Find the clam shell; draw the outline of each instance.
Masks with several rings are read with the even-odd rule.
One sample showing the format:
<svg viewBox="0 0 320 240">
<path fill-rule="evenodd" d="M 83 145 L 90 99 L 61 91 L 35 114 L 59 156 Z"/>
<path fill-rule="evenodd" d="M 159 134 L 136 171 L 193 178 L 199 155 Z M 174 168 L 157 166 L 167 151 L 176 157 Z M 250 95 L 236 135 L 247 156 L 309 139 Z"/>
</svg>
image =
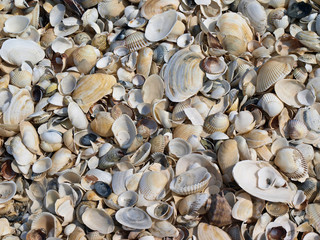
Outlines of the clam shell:
<svg viewBox="0 0 320 240">
<path fill-rule="evenodd" d="M 3 60 L 11 64 L 19 66 L 25 61 L 29 61 L 34 65 L 38 63 L 40 61 L 45 57 L 45 53 L 44 52 L 38 44 L 33 41 L 29 40 L 17 39 L 9 39 L 4 42 L 0 50 L 0 55 Z"/>
<path fill-rule="evenodd" d="M 103 234 L 108 234 L 114 231 L 115 226 L 113 221 L 111 217 L 103 210 L 101 209 L 87 208 L 83 214 L 82 215 L 82 220 L 85 225 L 89 228 L 93 230 L 96 230 Z"/>
<path fill-rule="evenodd" d="M 283 104 L 275 94 L 271 93 L 267 93 L 262 96 L 258 103 L 258 106 L 261 106 L 264 111 L 271 117 L 277 116 L 282 110 L 284 106 Z"/>
<path fill-rule="evenodd" d="M 35 154 L 39 154 L 40 156 L 41 151 L 39 147 L 39 137 L 37 132 L 33 125 L 29 122 L 25 121 L 21 122 L 20 121 L 19 127 L 20 125 L 20 130 L 23 144 L 27 147 L 29 151 Z"/>
<path fill-rule="evenodd" d="M 233 168 L 236 163 L 239 162 L 239 153 L 237 145 L 237 141 L 232 139 L 230 139 L 225 141 L 220 145 L 217 156 L 218 158 L 218 163 L 221 170 L 223 174 L 231 175 L 232 171 Z"/>
<path fill-rule="evenodd" d="M 207 224 L 208 223 L 200 223 L 198 226 L 198 231 L 197 235 L 199 239 L 204 240 L 218 239 L 231 240 L 230 236 L 224 231 L 221 229 L 215 226 Z"/>
<path fill-rule="evenodd" d="M 229 121 L 228 116 L 220 112 L 217 113 L 212 115 L 210 115 L 205 119 L 204 124 L 204 129 L 207 133 L 211 134 L 215 132 L 221 132 L 223 133 L 228 129 L 229 125 Z"/>
<path fill-rule="evenodd" d="M 286 104 L 292 107 L 297 108 L 301 107 L 302 105 L 298 102 L 297 95 L 300 91 L 304 90 L 304 85 L 301 83 L 295 80 L 291 79 L 285 79 L 281 80 L 275 84 L 275 91 L 279 99 Z"/>
<path fill-rule="evenodd" d="M 171 9 L 176 10 L 178 9 L 178 5 L 180 4 L 178 0 L 172 0 L 174 1 L 166 0 L 151 0 L 146 2 L 142 5 L 141 12 L 142 17 L 143 17 L 149 20 L 150 19 L 155 15 L 160 14 Z"/>
<path fill-rule="evenodd" d="M 247 111 L 240 111 L 236 116 L 235 118 L 234 125 L 236 131 L 240 134 L 242 134 L 250 131 L 254 128 L 255 124 L 255 121 L 253 116 L 251 112 Z"/>
<path fill-rule="evenodd" d="M 206 203 L 209 198 L 209 194 L 207 193 L 195 193 L 197 194 L 193 194 L 189 195 L 181 200 L 178 204 L 178 210 L 181 215 L 196 215 L 200 213 L 200 209 L 205 206 Z"/>
<path fill-rule="evenodd" d="M 246 221 L 252 217 L 253 213 L 253 203 L 249 194 L 245 193 L 240 193 L 237 197 L 238 200 L 234 205 L 232 209 L 232 217 L 238 220 L 242 221 Z"/>
<path fill-rule="evenodd" d="M 166 175 L 160 172 L 156 172 L 154 171 L 152 172 L 147 172 L 142 175 L 139 185 L 139 192 L 143 195 L 145 199 L 150 200 L 159 200 L 163 198 L 165 196 L 166 192 L 165 186 L 167 185 L 168 181 L 168 179 Z"/>
<path fill-rule="evenodd" d="M 78 105 L 78 104 L 74 102 L 70 102 L 68 106 L 68 115 L 69 119 L 73 126 L 79 129 L 86 129 L 88 125 L 88 122 L 86 117 L 82 110 Z"/>
<path fill-rule="evenodd" d="M 25 146 L 22 142 L 22 140 L 19 136 L 15 136 L 11 141 L 10 146 L 12 149 L 12 154 L 14 158 L 19 165 L 23 165 L 25 166 L 30 165 L 35 159 L 35 155 L 30 152 Z"/>
<path fill-rule="evenodd" d="M 149 21 L 146 27 L 145 34 L 145 38 L 150 41 L 152 42 L 156 42 L 161 40 L 167 37 L 173 29 L 177 21 L 178 16 L 177 12 L 173 10 L 170 10 L 163 13 L 153 16 Z M 151 0 L 154 2 L 156 1 Z M 159 2 L 164 1 L 162 0 Z"/>
<path fill-rule="evenodd" d="M 174 54 L 170 59 L 167 65 L 164 70 L 163 76 L 165 83 L 165 94 L 171 101 L 176 102 L 181 102 L 187 99 L 197 93 L 201 89 L 202 85 L 202 80 L 204 76 L 204 72 L 200 69 L 199 64 L 202 58 L 200 54 L 183 49 Z M 181 76 L 185 76 L 182 79 Z"/>
<path fill-rule="evenodd" d="M 150 104 L 156 99 L 162 99 L 164 92 L 164 83 L 162 79 L 159 75 L 155 74 L 152 75 L 146 78 L 145 82 L 142 88 L 142 93 L 143 101 L 146 103 L 150 103 Z"/>
<path fill-rule="evenodd" d="M 64 5 L 62 4 L 57 4 L 52 8 L 50 12 L 49 19 L 51 26 L 55 27 L 57 25 L 63 20 L 66 9 Z"/>
<path fill-rule="evenodd" d="M 19 34 L 26 30 L 30 22 L 29 18 L 25 16 L 21 16 L 17 15 L 16 16 L 12 16 L 7 19 L 4 24 L 3 31 L 10 34 Z"/>
<path fill-rule="evenodd" d="M 293 57 L 287 56 L 277 56 L 279 57 L 274 57 L 272 58 L 264 64 L 262 65 L 258 71 L 257 80 L 256 91 L 259 92 L 263 92 L 270 88 L 272 86 L 279 81 L 285 78 L 291 71 L 293 67 L 294 61 Z"/>
<path fill-rule="evenodd" d="M 281 216 L 285 214 L 289 211 L 289 208 L 287 204 L 278 202 L 279 203 L 275 203 L 269 202 L 266 205 L 266 209 L 268 213 L 272 216 L 276 217 Z"/>
<path fill-rule="evenodd" d="M 137 203 L 138 199 L 138 194 L 136 192 L 132 191 L 126 191 L 122 193 L 121 193 L 118 198 L 118 202 L 119 206 L 124 207 L 132 207 Z"/>
<path fill-rule="evenodd" d="M 318 36 L 315 32 L 311 31 L 301 31 L 297 33 L 295 37 L 305 46 L 309 48 L 309 49 L 317 52 L 320 51 L 320 39 L 319 41 Z"/>
<path fill-rule="evenodd" d="M 175 138 L 171 140 L 168 145 L 169 154 L 172 156 L 179 158 L 184 157 L 182 156 L 187 155 L 191 153 L 192 151 L 191 145 L 185 140 L 180 138 Z"/>
<path fill-rule="evenodd" d="M 72 156 L 71 153 L 71 151 L 65 148 L 60 148 L 59 150 L 55 152 L 51 158 L 52 162 L 52 166 L 49 170 L 48 173 L 49 175 L 53 175 L 59 171 L 68 164 Z"/>
<path fill-rule="evenodd" d="M 90 45 L 86 45 L 86 46 L 81 47 L 73 51 L 72 55 L 73 61 L 80 73 L 88 74 L 90 71 L 95 65 L 97 61 L 97 55 L 94 47 Z"/>
<path fill-rule="evenodd" d="M 116 212 L 115 217 L 118 222 L 123 225 L 130 228 L 137 229 L 147 229 L 151 227 L 152 223 L 152 221 L 148 214 L 139 208 L 136 208 L 128 207 L 126 208 L 122 208 Z"/>
<path fill-rule="evenodd" d="M 166 237 L 178 237 L 179 233 L 179 232 L 170 222 L 166 221 L 157 221 L 153 222 L 151 229 L 150 227 L 150 232 L 151 232 L 153 236 L 161 238 Z"/>
<path fill-rule="evenodd" d="M 42 158 L 38 160 L 34 163 L 32 167 L 32 171 L 35 173 L 41 173 L 45 172 L 50 169 L 52 165 L 52 161 L 51 158 L 47 157 L 43 157 L 45 158 Z"/>
<path fill-rule="evenodd" d="M 116 119 L 114 123 L 113 124 L 111 129 L 120 147 L 125 149 L 129 148 L 133 141 L 137 133 L 137 131 L 134 123 L 128 115 L 124 114 L 123 115 Z"/>
<path fill-rule="evenodd" d="M 251 195 L 268 201 L 275 202 L 279 202 L 290 203 L 293 199 L 295 192 L 290 188 L 286 182 L 281 176 L 279 172 L 272 167 L 269 163 L 262 161 L 243 160 L 236 164 L 233 169 L 233 177 L 240 187 Z M 267 188 L 261 189 L 258 184 L 258 180 L 264 182 L 270 181 L 270 177 L 259 177 L 257 173 L 262 169 L 267 167 L 272 173 L 274 178 L 282 182 L 283 183 L 279 187 L 275 187 L 271 186 Z M 245 173 L 246 177 L 244 179 L 243 175 Z"/>
<path fill-rule="evenodd" d="M 151 151 L 151 145 L 148 141 L 141 146 L 139 148 L 132 156 L 130 159 L 130 161 L 134 166 L 138 166 L 144 163 L 149 155 Z"/>
<path fill-rule="evenodd" d="M 15 196 L 17 187 L 15 182 L 11 181 L 4 181 L 0 183 L 0 191 L 1 195 L 0 200 L 0 204 L 6 203 L 7 202 L 13 198 Z"/>
<path fill-rule="evenodd" d="M 146 208 L 147 213 L 153 218 L 159 220 L 165 220 L 169 219 L 172 215 L 174 211 L 174 208 L 170 205 L 168 203 L 162 202 L 158 202 L 156 203 L 151 205 Z"/>
<path fill-rule="evenodd" d="M 296 224 L 289 220 L 290 219 L 286 216 L 281 216 L 277 218 L 276 218 L 274 222 L 270 222 L 266 227 L 265 234 L 265 236 L 267 239 L 272 237 L 274 236 L 276 237 L 280 235 L 281 234 L 284 239 L 290 239 L 295 237 L 296 233 Z"/>
<path fill-rule="evenodd" d="M 250 148 L 256 148 L 261 147 L 272 142 L 272 140 L 269 136 L 267 131 L 258 129 L 254 129 L 249 132 L 243 135 L 243 136 L 246 140 L 249 147 Z"/>
<path fill-rule="evenodd" d="M 44 230 L 47 234 L 46 238 L 47 237 L 58 237 L 62 231 L 62 228 L 60 223 L 56 217 L 52 214 L 47 212 L 43 212 L 43 213 L 38 214 L 32 222 L 31 227 L 31 229 L 44 229 Z"/>
<path fill-rule="evenodd" d="M 98 3 L 98 9 L 99 15 L 103 18 L 112 19 L 118 16 L 122 16 L 125 6 L 123 2 L 122 1 L 114 0 L 105 0 Z"/>
<path fill-rule="evenodd" d="M 103 137 L 110 137 L 114 134 L 113 133 L 111 130 L 111 128 L 115 120 L 114 120 L 109 112 L 99 112 L 96 116 L 94 120 L 91 121 L 90 126 L 93 131 L 94 132 L 99 135 Z"/>
<path fill-rule="evenodd" d="M 203 167 L 197 167 L 189 170 L 176 176 L 171 182 L 170 185 L 170 189 L 174 192 L 180 195 L 187 195 L 199 192 L 205 188 L 208 184 L 211 177 L 211 176 L 207 169 Z"/>
<path fill-rule="evenodd" d="M 291 179 L 295 181 L 303 182 L 309 177 L 308 175 L 308 171 L 307 164 L 299 150 L 295 148 L 291 147 L 286 147 L 278 150 L 274 160 L 275 165 L 279 167 L 282 172 Z"/>
<path fill-rule="evenodd" d="M 76 89 L 72 92 L 72 97 L 78 104 L 85 113 L 88 112 L 91 105 L 99 100 L 104 96 L 110 94 L 112 90 L 112 86 L 117 82 L 114 76 L 109 75 L 101 73 L 96 73 L 94 74 L 88 75 L 81 78 L 77 83 Z"/>
</svg>

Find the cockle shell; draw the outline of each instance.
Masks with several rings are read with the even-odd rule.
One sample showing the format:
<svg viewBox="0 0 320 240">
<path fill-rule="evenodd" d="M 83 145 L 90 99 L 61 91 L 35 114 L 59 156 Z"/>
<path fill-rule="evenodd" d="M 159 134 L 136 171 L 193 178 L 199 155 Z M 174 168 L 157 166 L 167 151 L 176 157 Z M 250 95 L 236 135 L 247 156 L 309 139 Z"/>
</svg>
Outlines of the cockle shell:
<svg viewBox="0 0 320 240">
<path fill-rule="evenodd" d="M 12 16 L 7 19 L 4 24 L 3 31 L 10 34 L 17 34 L 17 35 L 23 32 L 28 26 L 30 22 L 29 18 L 25 16 L 15 15 L 16 16 Z"/>
<path fill-rule="evenodd" d="M 295 181 L 303 182 L 309 177 L 308 174 L 307 164 L 299 150 L 295 148 L 291 147 L 286 147 L 278 150 L 274 160 L 275 165 L 279 167 L 282 172 L 291 179 Z"/>
<path fill-rule="evenodd" d="M 232 174 L 232 170 L 235 164 L 239 161 L 239 157 L 240 157 L 237 145 L 237 141 L 232 139 L 229 139 L 220 144 L 217 156 L 218 158 L 218 163 L 221 170 L 223 174 L 230 175 Z"/>
<path fill-rule="evenodd" d="M 264 111 L 271 117 L 273 117 L 279 114 L 282 110 L 284 106 L 283 104 L 275 94 L 271 93 L 267 93 L 262 96 L 258 103 L 258 106 L 261 106 Z"/>
<path fill-rule="evenodd" d="M 128 115 L 124 114 L 123 115 L 116 119 L 114 123 L 113 124 L 111 129 L 120 147 L 125 149 L 129 148 L 133 141 L 137 133 L 137 131 L 134 123 Z"/>
<path fill-rule="evenodd" d="M 204 122 L 204 129 L 207 133 L 211 134 L 215 132 L 222 132 L 224 133 L 228 128 L 230 123 L 229 122 L 228 116 L 220 112 L 217 113 L 212 115 L 207 116 Z"/>
<path fill-rule="evenodd" d="M 139 208 L 128 207 L 126 208 L 122 208 L 116 212 L 115 217 L 118 222 L 123 225 L 134 229 L 147 229 L 151 227 L 152 223 L 152 221 L 148 214 Z"/>
<path fill-rule="evenodd" d="M 195 167 L 177 176 L 171 181 L 170 185 L 170 189 L 174 192 L 180 195 L 187 195 L 199 192 L 205 188 L 208 184 L 211 177 L 211 176 L 207 169 L 203 167 Z"/>
<path fill-rule="evenodd" d="M 295 191 L 290 188 L 287 183 L 282 177 L 279 172 L 275 169 L 267 162 L 261 161 L 243 160 L 236 164 L 233 169 L 233 176 L 235 180 L 241 188 L 253 196 L 269 201 L 274 202 L 280 202 L 289 203 L 292 201 L 295 194 Z M 267 185 L 267 187 L 261 188 L 263 183 L 271 183 L 276 184 L 279 180 L 278 187 Z M 269 170 L 272 175 L 261 174 L 259 177 L 258 173 L 263 170 Z M 244 179 L 243 174 L 245 173 L 246 177 Z"/>
<path fill-rule="evenodd" d="M 306 215 L 308 219 L 310 224 L 315 228 L 318 233 L 320 232 L 320 218 L 319 214 L 320 204 L 318 203 L 311 203 L 307 205 L 306 210 Z"/>
<path fill-rule="evenodd" d="M 45 57 L 45 53 L 44 52 L 38 44 L 30 40 L 16 39 L 9 39 L 4 42 L 0 50 L 0 55 L 2 59 L 11 64 L 15 65 L 20 66 L 23 62 L 28 61 L 35 65 Z"/>
<path fill-rule="evenodd" d="M 295 37 L 305 46 L 309 48 L 309 49 L 317 52 L 320 51 L 320 39 L 319 41 L 318 36 L 315 32 L 311 31 L 301 31 L 297 33 Z"/>
<path fill-rule="evenodd" d="M 93 230 L 96 230 L 103 234 L 108 234 L 114 231 L 115 226 L 113 221 L 111 217 L 102 209 L 87 208 L 83 214 L 82 215 L 82 220 L 84 224 L 88 227 Z"/>
<path fill-rule="evenodd" d="M 4 181 L 0 183 L 0 204 L 5 203 L 13 198 L 13 197 L 16 193 L 17 186 L 16 188 L 16 183 L 12 181 Z"/>
<path fill-rule="evenodd" d="M 178 0 L 172 0 L 174 1 L 168 0 L 149 0 L 144 3 L 141 9 L 141 16 L 149 20 L 150 19 L 155 15 L 160 14 L 166 11 L 173 9 L 173 10 L 177 10 L 180 3 Z"/>
<path fill-rule="evenodd" d="M 291 71 L 293 67 L 294 61 L 293 57 L 289 56 L 278 56 L 272 58 L 262 65 L 258 71 L 256 91 L 261 92 L 265 91 L 279 81 L 285 78 Z"/>
<path fill-rule="evenodd" d="M 308 129 L 304 123 L 298 120 L 292 119 L 294 120 L 289 120 L 287 126 L 287 131 L 291 139 L 301 139 L 307 136 L 308 132 L 309 132 Z"/>
<path fill-rule="evenodd" d="M 151 44 L 145 39 L 144 33 L 138 31 L 136 32 L 135 32 L 126 37 L 125 42 L 126 40 L 126 46 L 129 48 L 130 52 L 138 51 L 139 50 Z"/>
<path fill-rule="evenodd" d="M 174 54 L 170 59 L 168 63 L 163 72 L 163 76 L 165 83 L 165 94 L 171 101 L 176 102 L 181 102 L 187 99 L 197 93 L 201 89 L 203 82 L 204 72 L 200 69 L 199 64 L 203 57 L 201 54 L 190 51 L 183 49 Z"/>
<path fill-rule="evenodd" d="M 253 34 L 248 24 L 245 19 L 236 13 L 229 12 L 221 15 L 217 22 L 217 26 L 219 29 L 217 36 L 222 44 L 225 50 L 227 50 L 230 54 L 239 55 L 245 52 L 246 50 L 247 43 L 253 39 Z"/>
<path fill-rule="evenodd" d="M 200 214 L 199 210 L 203 207 L 204 207 L 206 203 L 209 198 L 209 194 L 207 193 L 197 193 L 189 195 L 181 200 L 178 204 L 178 209 L 180 214 L 183 215 L 195 215 Z"/>
<path fill-rule="evenodd" d="M 99 73 L 94 73 L 96 74 L 87 75 L 81 78 L 77 83 L 76 89 L 72 92 L 72 97 L 78 104 L 85 113 L 87 112 L 92 104 L 99 100 L 104 96 L 110 94 L 112 91 L 112 87 L 116 82 L 115 77 L 110 75 Z"/>
</svg>

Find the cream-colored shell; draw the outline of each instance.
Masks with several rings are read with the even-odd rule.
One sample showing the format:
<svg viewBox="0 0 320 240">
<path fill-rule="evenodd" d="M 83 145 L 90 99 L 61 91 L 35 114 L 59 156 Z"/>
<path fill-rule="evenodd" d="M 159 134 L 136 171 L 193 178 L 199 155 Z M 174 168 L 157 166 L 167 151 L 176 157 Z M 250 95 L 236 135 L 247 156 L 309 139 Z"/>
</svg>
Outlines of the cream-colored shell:
<svg viewBox="0 0 320 240">
<path fill-rule="evenodd" d="M 93 230 L 96 230 L 103 234 L 108 234 L 114 231 L 115 226 L 113 221 L 111 217 L 102 209 L 87 208 L 83 214 L 82 215 L 82 220 L 84 224 L 88 227 Z"/>
<path fill-rule="evenodd" d="M 137 133 L 136 127 L 134 123 L 131 118 L 128 115 L 124 114 L 123 115 L 116 119 L 113 124 L 111 129 L 114 135 L 114 136 L 118 143 L 120 147 L 126 149 L 130 147 Z"/>
<path fill-rule="evenodd" d="M 166 190 L 165 188 L 168 182 L 168 179 L 166 175 L 160 172 L 158 172 L 152 171 L 154 172 L 147 172 L 142 175 L 139 185 L 139 191 L 143 196 L 145 199 L 150 200 L 158 200 L 162 199 L 165 195 L 166 194 Z"/>
<path fill-rule="evenodd" d="M 262 96 L 258 103 L 258 106 L 262 107 L 263 110 L 271 117 L 277 116 L 282 110 L 284 106 L 282 102 L 280 100 L 275 94 L 271 93 L 267 93 Z"/>
<path fill-rule="evenodd" d="M 5 203 L 13 198 L 16 193 L 16 191 L 17 187 L 15 182 L 13 181 L 4 181 L 0 183 L 0 204 L 1 204 Z"/>
<path fill-rule="evenodd" d="M 123 225 L 134 229 L 147 229 L 151 227 L 152 223 L 152 221 L 148 214 L 141 209 L 139 208 L 128 207 L 126 208 L 122 208 L 116 212 L 115 217 L 118 222 Z"/>
</svg>

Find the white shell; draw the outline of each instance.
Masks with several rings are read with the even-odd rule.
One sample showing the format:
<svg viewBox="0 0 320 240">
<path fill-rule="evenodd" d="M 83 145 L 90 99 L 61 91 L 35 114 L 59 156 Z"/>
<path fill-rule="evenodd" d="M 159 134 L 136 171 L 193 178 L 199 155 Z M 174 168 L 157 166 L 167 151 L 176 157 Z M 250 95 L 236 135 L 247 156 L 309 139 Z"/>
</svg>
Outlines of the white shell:
<svg viewBox="0 0 320 240">
<path fill-rule="evenodd" d="M 58 37 L 51 43 L 51 47 L 54 52 L 61 53 L 61 54 L 65 52 L 65 51 L 73 46 L 73 45 L 72 41 L 66 38 L 62 37 Z"/>
<path fill-rule="evenodd" d="M 117 211 L 115 215 L 116 220 L 123 225 L 130 228 L 137 229 L 147 229 L 151 227 L 152 223 L 152 221 L 148 214 L 139 208 L 126 207 L 128 208 L 123 208 Z"/>
<path fill-rule="evenodd" d="M 103 234 L 108 234 L 114 231 L 115 226 L 113 221 L 111 217 L 102 209 L 87 208 L 83 214 L 82 215 L 82 220 L 85 225 L 89 228 L 93 230 L 96 230 Z"/>
<path fill-rule="evenodd" d="M 35 173 L 42 173 L 46 171 L 51 168 L 52 164 L 52 162 L 51 158 L 47 157 L 43 157 L 45 158 L 42 158 L 38 160 L 34 163 L 32 167 L 32 171 Z"/>
<path fill-rule="evenodd" d="M 51 26 L 55 27 L 57 25 L 63 20 L 66 9 L 64 5 L 62 4 L 58 4 L 54 6 L 50 12 L 49 18 Z"/>
<path fill-rule="evenodd" d="M 28 26 L 30 22 L 29 18 L 25 16 L 15 15 L 17 16 L 12 16 L 7 19 L 3 28 L 3 31 L 7 33 L 18 34 L 22 33 Z"/>
<path fill-rule="evenodd" d="M 137 133 L 137 131 L 134 123 L 128 115 L 124 114 L 117 118 L 113 124 L 111 129 L 120 147 L 125 149 L 129 148 L 133 141 Z"/>
<path fill-rule="evenodd" d="M 78 104 L 74 102 L 70 102 L 68 106 L 68 116 L 73 126 L 80 129 L 86 129 L 88 125 L 88 123 L 87 119 L 85 115 L 81 109 L 78 105 Z"/>
<path fill-rule="evenodd" d="M 0 54 L 2 59 L 3 59 L 7 62 L 14 65 L 20 66 L 23 62 L 28 61 L 35 65 L 45 57 L 45 54 L 41 47 L 36 43 L 30 40 L 16 39 L 9 39 L 4 42 L 0 50 Z"/>
<path fill-rule="evenodd" d="M 13 197 L 16 193 L 16 183 L 12 181 L 4 181 L 0 183 L 0 204 L 2 204 L 12 199 Z"/>
</svg>

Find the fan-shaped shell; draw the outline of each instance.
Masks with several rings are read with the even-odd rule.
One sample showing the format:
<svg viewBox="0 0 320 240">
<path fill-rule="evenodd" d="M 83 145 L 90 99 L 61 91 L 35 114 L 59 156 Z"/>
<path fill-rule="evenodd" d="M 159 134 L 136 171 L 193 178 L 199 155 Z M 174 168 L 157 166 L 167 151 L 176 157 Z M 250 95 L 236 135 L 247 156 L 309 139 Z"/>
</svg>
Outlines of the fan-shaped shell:
<svg viewBox="0 0 320 240">
<path fill-rule="evenodd" d="M 198 238 L 202 240 L 220 239 L 227 240 L 231 240 L 230 236 L 224 231 L 221 229 L 215 226 L 207 224 L 208 223 L 200 223 L 198 227 Z"/>
<path fill-rule="evenodd" d="M 279 202 L 290 203 L 293 199 L 295 192 L 288 185 L 277 170 L 274 169 L 269 163 L 262 161 L 243 160 L 236 164 L 233 169 L 233 175 L 235 180 L 241 188 L 247 192 L 251 195 L 268 201 L 275 202 Z M 281 185 L 277 187 L 271 186 L 267 188 L 263 188 L 263 189 L 258 186 L 258 180 L 267 182 L 272 181 L 269 177 L 264 177 L 258 176 L 258 172 L 262 169 L 267 167 L 274 174 L 273 176 L 277 181 L 281 181 Z"/>
<path fill-rule="evenodd" d="M 202 87 L 203 83 L 204 72 L 200 68 L 199 63 L 203 57 L 201 54 L 197 53 L 184 49 L 174 54 L 170 59 L 167 65 L 164 70 L 163 76 L 165 83 L 165 94 L 171 101 L 176 102 L 181 102 L 196 94 Z"/>
<path fill-rule="evenodd" d="M 108 234 L 114 231 L 115 226 L 113 221 L 111 217 L 102 209 L 87 208 L 83 214 L 82 215 L 82 220 L 84 224 L 88 227 L 93 230 L 96 230 L 103 234 Z"/>
<path fill-rule="evenodd" d="M 294 61 L 293 57 L 287 56 L 277 56 L 279 57 L 274 57 L 261 66 L 259 70 L 258 69 L 257 82 L 256 91 L 261 92 L 265 91 L 279 81 L 285 78 L 291 71 L 293 67 Z"/>
<path fill-rule="evenodd" d="M 45 54 L 41 47 L 36 43 L 34 41 L 21 39 L 9 39 L 4 42 L 0 50 L 0 55 L 2 59 L 11 64 L 15 65 L 20 66 L 23 62 L 28 61 L 35 65 L 45 57 Z"/>
<path fill-rule="evenodd" d="M 295 181 L 298 181 L 303 182 L 309 177 L 308 175 L 308 171 L 307 164 L 300 151 L 295 148 L 291 147 L 286 147 L 277 151 L 277 153 L 274 160 L 275 165 L 279 167 L 282 172 L 291 179 Z"/>
<path fill-rule="evenodd" d="M 121 224 L 127 227 L 129 227 L 135 229 L 147 229 L 151 227 L 152 223 L 152 221 L 148 214 L 139 208 L 127 207 L 128 208 L 123 208 L 117 211 L 115 215 L 116 220 Z"/>
<path fill-rule="evenodd" d="M 72 98 L 75 100 L 85 113 L 88 112 L 90 106 L 94 103 L 99 100 L 104 96 L 110 94 L 112 91 L 112 86 L 117 82 L 114 76 L 101 73 L 97 73 L 89 75 L 82 77 L 77 83 L 77 88 L 73 91 Z"/>
<path fill-rule="evenodd" d="M 12 181 L 4 181 L 0 183 L 0 204 L 6 203 L 7 201 L 11 200 L 16 193 L 16 188 L 17 190 L 16 183 Z"/>
<path fill-rule="evenodd" d="M 205 188 L 208 184 L 211 177 L 211 176 L 207 169 L 203 167 L 195 167 L 177 176 L 171 181 L 170 185 L 170 189 L 174 192 L 180 195 L 187 195 L 199 192 Z"/>
<path fill-rule="evenodd" d="M 134 123 L 131 118 L 128 115 L 124 114 L 123 115 L 116 119 L 114 123 L 113 124 L 111 129 L 120 147 L 125 149 L 129 148 L 133 141 L 137 133 L 136 127 Z"/>
<path fill-rule="evenodd" d="M 168 182 L 168 178 L 163 173 L 159 172 L 151 171 L 153 172 L 147 172 L 143 174 L 139 184 L 139 192 L 143 195 L 145 199 L 150 200 L 158 200 L 162 199 L 165 195 L 166 193 L 165 186 L 166 186 Z"/>
<path fill-rule="evenodd" d="M 144 35 L 144 33 L 138 31 L 136 32 L 135 32 L 126 37 L 125 42 L 126 40 L 126 46 L 129 48 L 130 52 L 138 51 L 139 50 L 151 44 L 147 41 L 147 40 Z"/>
<path fill-rule="evenodd" d="M 178 0 L 150 0 L 146 2 L 145 2 L 142 7 L 141 10 L 141 14 L 144 18 L 149 19 L 150 19 L 155 15 L 160 14 L 166 11 L 173 9 L 173 10 L 177 10 L 180 3 Z"/>
<path fill-rule="evenodd" d="M 310 222 L 314 228 L 315 228 L 317 232 L 320 232 L 320 218 L 319 214 L 320 208 L 320 204 L 318 203 L 310 203 L 312 204 L 308 204 L 306 208 L 306 214 L 309 220 L 309 224 Z"/>
<path fill-rule="evenodd" d="M 294 120 L 289 120 L 287 126 L 287 130 L 288 134 L 291 139 L 301 139 L 307 136 L 308 132 L 309 132 L 308 129 L 304 123 L 299 120 L 293 119 Z"/>
</svg>

